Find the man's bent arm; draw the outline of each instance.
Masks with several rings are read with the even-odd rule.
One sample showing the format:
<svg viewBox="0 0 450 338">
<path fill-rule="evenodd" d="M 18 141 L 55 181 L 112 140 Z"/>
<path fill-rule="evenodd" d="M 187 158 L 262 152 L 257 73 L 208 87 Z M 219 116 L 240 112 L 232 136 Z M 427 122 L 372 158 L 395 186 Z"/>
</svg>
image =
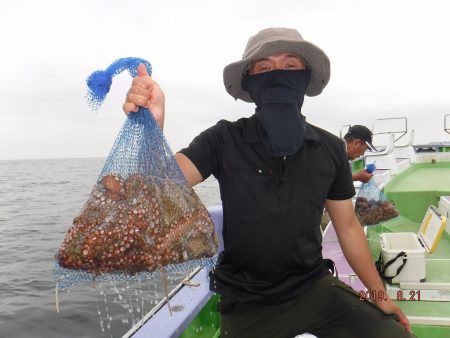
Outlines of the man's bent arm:
<svg viewBox="0 0 450 338">
<path fill-rule="evenodd" d="M 176 153 L 175 158 L 187 182 L 190 186 L 193 186 L 203 181 L 204 180 L 202 176 L 197 168 L 189 158 L 185 155 L 181 153 Z"/>
<path fill-rule="evenodd" d="M 326 206 L 339 240 L 343 252 L 347 260 L 352 268 L 364 284 L 370 291 L 377 290 L 384 290 L 384 285 L 378 274 L 373 261 L 367 244 L 367 240 L 363 230 L 354 212 L 352 201 L 350 200 L 327 200 Z"/>
<path fill-rule="evenodd" d="M 375 291 L 377 295 L 380 289 L 387 299 L 380 301 L 376 301 L 377 305 L 386 312 L 391 313 L 395 313 L 399 316 L 401 324 L 411 333 L 409 321 L 397 305 L 388 297 L 384 287 L 384 284 L 375 268 L 363 229 L 355 214 L 352 201 L 348 200 L 326 200 L 326 208 L 329 214 L 336 232 L 339 242 L 345 257 L 352 268 L 369 291 Z"/>
</svg>

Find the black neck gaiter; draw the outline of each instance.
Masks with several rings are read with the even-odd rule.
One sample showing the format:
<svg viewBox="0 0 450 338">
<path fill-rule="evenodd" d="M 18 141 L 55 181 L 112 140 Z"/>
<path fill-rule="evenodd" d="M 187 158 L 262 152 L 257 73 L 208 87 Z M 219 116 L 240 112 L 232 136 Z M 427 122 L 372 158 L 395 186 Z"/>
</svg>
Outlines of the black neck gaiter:
<svg viewBox="0 0 450 338">
<path fill-rule="evenodd" d="M 263 143 L 269 153 L 274 156 L 285 156 L 294 154 L 303 144 L 305 132 L 305 125 L 304 120 L 300 113 L 304 98 L 305 93 L 310 77 L 310 70 L 273 70 L 273 71 L 252 75 L 245 75 L 242 81 L 242 88 L 248 92 L 256 105 L 255 115 L 263 127 L 267 135 L 267 139 L 263 138 Z"/>
</svg>

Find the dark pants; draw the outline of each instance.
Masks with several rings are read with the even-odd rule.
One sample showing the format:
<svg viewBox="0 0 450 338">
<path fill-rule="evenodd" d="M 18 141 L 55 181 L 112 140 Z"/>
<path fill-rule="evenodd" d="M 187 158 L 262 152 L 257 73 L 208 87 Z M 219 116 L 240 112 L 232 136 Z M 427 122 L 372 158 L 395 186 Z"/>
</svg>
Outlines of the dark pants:
<svg viewBox="0 0 450 338">
<path fill-rule="evenodd" d="M 309 333 L 321 338 L 410 338 L 415 336 L 408 333 L 398 321 L 398 316 L 391 314 L 387 314 L 369 301 L 362 301 L 359 296 L 352 288 L 330 275 L 321 279 L 303 295 L 286 303 L 275 305 L 255 305 L 243 303 L 229 303 L 223 296 L 219 304 L 219 309 L 222 314 L 221 338 L 291 338 L 303 333 Z"/>
</svg>

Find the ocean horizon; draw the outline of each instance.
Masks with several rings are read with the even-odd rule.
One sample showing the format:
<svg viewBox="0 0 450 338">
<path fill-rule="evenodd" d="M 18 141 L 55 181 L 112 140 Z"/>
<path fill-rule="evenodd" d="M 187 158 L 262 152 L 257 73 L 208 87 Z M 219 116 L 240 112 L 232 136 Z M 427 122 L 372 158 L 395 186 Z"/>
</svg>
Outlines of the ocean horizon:
<svg viewBox="0 0 450 338">
<path fill-rule="evenodd" d="M 90 158 L 22 159 L 0 161 L 0 337 L 121 337 L 155 305 L 164 297 L 163 287 L 161 281 L 119 282 L 98 283 L 94 286 L 89 283 L 82 283 L 69 289 L 58 292 L 59 306 L 59 314 L 56 310 L 54 268 L 55 256 L 67 231 L 72 225 L 73 218 L 77 216 L 88 197 L 107 158 Z M 193 188 L 207 208 L 221 203 L 217 181 L 212 177 Z M 169 284 L 172 289 L 186 276 L 184 274 L 169 275 Z"/>
</svg>

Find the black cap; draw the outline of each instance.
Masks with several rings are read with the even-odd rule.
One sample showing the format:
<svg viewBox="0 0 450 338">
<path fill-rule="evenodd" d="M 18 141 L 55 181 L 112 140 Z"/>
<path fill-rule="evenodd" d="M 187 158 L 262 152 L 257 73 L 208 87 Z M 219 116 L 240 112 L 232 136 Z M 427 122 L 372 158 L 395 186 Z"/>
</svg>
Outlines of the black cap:
<svg viewBox="0 0 450 338">
<path fill-rule="evenodd" d="M 377 152 L 378 150 L 373 146 L 372 141 L 372 132 L 366 127 L 362 125 L 354 125 L 349 128 L 348 131 L 344 137 L 344 138 L 347 136 L 351 136 L 352 138 L 359 139 L 365 142 L 371 152 L 372 151 Z"/>
</svg>

